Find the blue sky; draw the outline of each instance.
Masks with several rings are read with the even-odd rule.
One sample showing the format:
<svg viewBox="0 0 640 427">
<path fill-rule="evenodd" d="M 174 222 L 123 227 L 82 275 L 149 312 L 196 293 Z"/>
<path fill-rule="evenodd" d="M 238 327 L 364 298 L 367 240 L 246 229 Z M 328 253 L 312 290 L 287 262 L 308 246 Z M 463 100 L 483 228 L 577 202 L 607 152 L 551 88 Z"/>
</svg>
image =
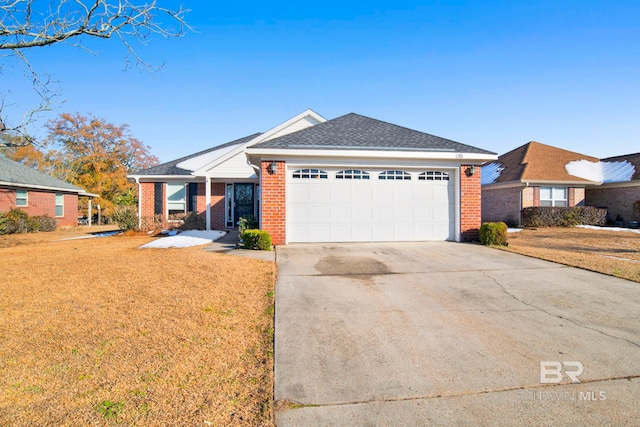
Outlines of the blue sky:
<svg viewBox="0 0 640 427">
<path fill-rule="evenodd" d="M 310 107 L 328 119 L 354 112 L 497 152 L 501 154 L 532 140 L 599 157 L 640 152 L 640 1 L 438 1 L 428 2 L 388 1 L 316 2 L 303 4 L 292 2 L 210 2 L 186 0 L 182 4 L 191 10 L 186 19 L 197 30 L 179 39 L 154 38 L 145 46 L 137 46 L 138 52 L 149 64 L 165 66 L 153 75 L 135 68 L 123 72 L 125 50 L 116 40 L 87 43 L 98 55 L 92 55 L 68 46 L 53 46 L 27 52 L 35 67 L 49 72 L 58 82 L 64 103 L 46 117 L 65 112 L 90 113 L 117 124 L 128 123 L 134 135 L 143 141 L 164 162 L 272 127 Z M 27 81 L 20 77 L 18 68 L 4 68 L 2 78 L 3 92 L 10 81 L 12 109 L 18 111 L 34 100 Z"/>
</svg>

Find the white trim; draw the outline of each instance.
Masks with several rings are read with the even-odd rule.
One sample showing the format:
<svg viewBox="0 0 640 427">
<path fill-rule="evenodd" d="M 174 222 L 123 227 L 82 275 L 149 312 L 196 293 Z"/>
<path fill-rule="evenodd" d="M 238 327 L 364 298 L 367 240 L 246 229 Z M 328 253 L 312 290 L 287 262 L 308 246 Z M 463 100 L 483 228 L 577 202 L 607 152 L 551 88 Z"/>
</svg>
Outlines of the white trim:
<svg viewBox="0 0 640 427">
<path fill-rule="evenodd" d="M 456 242 L 461 242 L 461 209 L 462 211 L 460 194 L 461 192 L 461 167 L 457 167 L 454 174 L 453 179 L 455 179 L 454 186 L 454 201 L 455 205 L 454 208 L 454 236 Z"/>
<path fill-rule="evenodd" d="M 127 179 L 128 178 L 136 180 L 140 180 L 140 182 L 156 182 L 159 180 L 165 180 L 184 181 L 184 182 L 188 181 L 192 181 L 201 182 L 202 177 L 197 177 L 190 175 L 127 175 Z"/>
<path fill-rule="evenodd" d="M 479 162 L 489 161 L 497 159 L 497 155 L 488 154 L 443 152 L 414 151 L 374 150 L 357 150 L 353 149 L 345 150 L 309 149 L 275 149 L 271 148 L 253 149 L 249 147 L 246 153 L 251 156 L 261 156 L 261 161 L 276 160 L 283 160 L 287 158 L 360 158 L 383 159 L 404 159 L 427 160 L 450 160 L 465 164 Z"/>
<path fill-rule="evenodd" d="M 303 112 L 291 118 L 277 126 L 249 141 L 239 146 L 213 161 L 197 170 L 191 174 L 195 176 L 204 176 L 213 168 L 234 156 L 246 150 L 246 148 L 264 141 L 268 139 L 277 133 L 306 117 L 310 117 L 320 123 L 326 122 L 327 120 L 311 109 L 308 109 Z"/>
<path fill-rule="evenodd" d="M 47 190 L 57 192 L 73 193 L 77 194 L 84 193 L 86 190 L 79 189 L 75 190 L 66 188 L 51 187 L 47 186 L 16 183 L 0 181 L 0 186 L 14 187 L 32 189 Z"/>
<path fill-rule="evenodd" d="M 208 176 L 205 179 L 205 190 L 206 218 L 206 230 L 209 231 L 211 230 L 211 180 Z"/>
<path fill-rule="evenodd" d="M 595 187 L 587 187 L 587 189 L 601 189 L 618 188 L 633 187 L 640 186 L 640 180 L 631 180 L 633 181 L 619 182 L 615 182 L 603 184 L 599 186 Z"/>
</svg>

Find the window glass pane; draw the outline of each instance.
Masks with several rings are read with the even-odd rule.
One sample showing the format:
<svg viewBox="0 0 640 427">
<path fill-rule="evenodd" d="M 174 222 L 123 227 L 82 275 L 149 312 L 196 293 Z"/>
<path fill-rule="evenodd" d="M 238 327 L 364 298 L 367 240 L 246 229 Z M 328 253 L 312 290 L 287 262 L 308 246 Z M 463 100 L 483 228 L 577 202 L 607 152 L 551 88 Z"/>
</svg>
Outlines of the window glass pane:
<svg viewBox="0 0 640 427">
<path fill-rule="evenodd" d="M 313 179 L 311 178 L 320 179 L 327 179 L 328 175 L 326 171 L 321 170 L 317 169 L 312 169 L 302 169 L 294 171 L 292 175 L 293 179 Z"/>
<path fill-rule="evenodd" d="M 55 212 L 56 210 L 55 216 L 60 217 L 64 216 L 64 195 L 60 193 L 56 193 L 55 199 L 56 201 L 56 207 Z"/>
<path fill-rule="evenodd" d="M 563 187 L 555 187 L 553 190 L 553 195 L 555 200 L 565 200 L 567 199 L 566 194 L 567 196 L 567 189 Z"/>
<path fill-rule="evenodd" d="M 185 212 L 186 204 L 186 191 L 184 183 L 167 183 L 167 206 L 170 215 L 174 214 L 183 213 Z"/>
<path fill-rule="evenodd" d="M 551 200 L 552 198 L 552 188 L 550 187 L 540 187 L 540 199 L 543 200 Z M 543 205 L 541 204 L 541 206 L 545 206 Z"/>
<path fill-rule="evenodd" d="M 559 207 L 567 207 L 567 202 L 565 201 L 555 201 L 554 204 L 554 206 Z"/>
<path fill-rule="evenodd" d="M 552 206 L 552 202 L 549 200 L 543 201 L 545 200 L 541 200 L 540 202 L 540 206 L 543 207 L 548 207 Z"/>
<path fill-rule="evenodd" d="M 28 194 L 27 190 L 16 190 L 16 205 L 19 206 L 27 206 L 27 194 Z"/>
</svg>

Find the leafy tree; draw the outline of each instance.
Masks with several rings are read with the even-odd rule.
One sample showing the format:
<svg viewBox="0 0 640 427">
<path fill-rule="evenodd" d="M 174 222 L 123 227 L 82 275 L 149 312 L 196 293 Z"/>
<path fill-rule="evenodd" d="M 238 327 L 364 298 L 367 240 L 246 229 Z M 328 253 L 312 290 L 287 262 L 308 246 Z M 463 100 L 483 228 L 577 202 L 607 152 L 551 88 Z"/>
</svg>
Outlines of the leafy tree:
<svg viewBox="0 0 640 427">
<path fill-rule="evenodd" d="M 97 202 L 101 204 L 104 213 L 109 216 L 115 204 L 132 204 L 136 202 L 135 196 L 136 192 L 135 184 L 128 181 L 126 175 L 136 170 L 153 166 L 159 163 L 158 158 L 150 153 L 150 147 L 133 137 L 127 124 L 117 126 L 101 118 L 66 113 L 60 115 L 58 119 L 47 122 L 48 135 L 42 144 L 42 150 L 34 146 L 13 147 L 4 150 L 6 156 L 22 163 L 33 166 L 42 171 L 99 195 Z"/>
<path fill-rule="evenodd" d="M 116 39 L 125 47 L 127 54 L 127 64 L 132 57 L 137 65 L 150 68 L 137 53 L 136 46 L 147 43 L 151 36 L 156 35 L 166 38 L 182 36 L 190 28 L 183 18 L 189 11 L 181 7 L 172 9 L 160 6 L 156 0 L 145 2 L 128 0 L 0 0 L 0 58 L 13 59 L 24 67 L 26 76 L 33 84 L 33 88 L 40 98 L 40 104 L 25 112 L 21 120 L 9 121 L 3 113 L 6 94 L 0 94 L 0 134 L 7 132 L 22 135 L 20 139 L 8 140 L 11 144 L 28 144 L 34 142 L 25 129 L 39 113 L 50 110 L 52 102 L 58 97 L 58 93 L 51 85 L 51 78 L 45 73 L 36 71 L 29 59 L 28 50 L 38 47 L 46 47 L 62 43 L 88 50 L 82 42 L 88 39 Z M 5 64 L 4 60 L 0 65 L 0 77 Z M 0 144 L 6 144 L 7 140 L 3 139 Z"/>
</svg>

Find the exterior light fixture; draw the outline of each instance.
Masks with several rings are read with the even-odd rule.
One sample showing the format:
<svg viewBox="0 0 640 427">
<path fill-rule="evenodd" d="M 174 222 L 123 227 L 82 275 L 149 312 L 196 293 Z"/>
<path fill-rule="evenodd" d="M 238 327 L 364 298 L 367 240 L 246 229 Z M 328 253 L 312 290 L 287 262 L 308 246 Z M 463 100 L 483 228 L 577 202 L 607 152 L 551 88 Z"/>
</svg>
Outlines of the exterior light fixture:
<svg viewBox="0 0 640 427">
<path fill-rule="evenodd" d="M 266 169 L 269 174 L 273 174 L 277 173 L 277 165 L 275 161 L 271 161 L 267 167 Z"/>
<path fill-rule="evenodd" d="M 467 170 L 467 172 L 468 176 L 472 176 L 474 175 L 476 171 L 476 167 L 475 165 L 471 165 Z"/>
</svg>

